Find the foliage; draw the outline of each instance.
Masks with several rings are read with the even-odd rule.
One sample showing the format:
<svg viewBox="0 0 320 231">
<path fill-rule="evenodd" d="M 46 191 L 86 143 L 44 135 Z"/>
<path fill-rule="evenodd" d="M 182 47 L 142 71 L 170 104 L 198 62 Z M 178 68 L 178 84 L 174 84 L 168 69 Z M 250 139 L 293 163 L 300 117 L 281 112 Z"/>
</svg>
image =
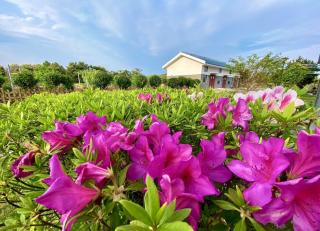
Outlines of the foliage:
<svg viewBox="0 0 320 231">
<path fill-rule="evenodd" d="M 5 68 L 4 67 L 0 65 L 0 76 L 5 76 L 6 74 Z"/>
<path fill-rule="evenodd" d="M 13 73 L 12 76 L 14 85 L 18 86 L 25 89 L 32 88 L 36 86 L 37 82 L 37 80 L 35 79 L 33 74 L 32 71 L 31 71 L 27 69 L 22 69 L 21 71 L 17 73 Z"/>
<path fill-rule="evenodd" d="M 53 63 L 51 63 L 47 61 L 43 62 L 45 63 L 35 65 L 33 68 L 34 75 L 36 79 L 40 81 L 43 79 L 48 78 L 47 75 L 45 78 L 44 76 L 49 73 L 54 73 L 57 78 L 57 74 L 64 75 L 66 72 L 63 66 L 55 62 Z M 51 84 L 55 83 L 53 82 L 55 81 L 51 81 Z M 50 82 L 49 80 L 48 82 Z"/>
<path fill-rule="evenodd" d="M 2 87 L 2 86 L 5 82 L 5 77 L 1 75 L 0 76 L 0 87 Z"/>
<path fill-rule="evenodd" d="M 145 76 L 140 72 L 132 72 L 132 82 L 134 86 L 138 88 L 142 88 L 146 86 L 148 82 L 148 80 L 146 76 Z"/>
<path fill-rule="evenodd" d="M 240 140 L 238 136 L 246 134 L 241 127 L 233 125 L 231 116 L 219 117 L 217 126 L 210 130 L 206 129 L 201 123 L 203 115 L 208 109 L 208 103 L 224 96 L 230 98 L 233 107 L 236 103 L 232 98 L 232 94 L 224 92 L 218 93 L 214 90 L 210 89 L 204 91 L 204 96 L 194 101 L 190 100 L 187 96 L 187 92 L 163 87 L 156 89 L 147 89 L 143 91 L 154 94 L 163 93 L 170 95 L 170 100 L 166 100 L 161 103 L 156 102 L 148 103 L 137 99 L 140 90 L 125 91 L 121 90 L 110 91 L 90 90 L 59 95 L 44 93 L 32 96 L 21 102 L 4 104 L 0 105 L 0 154 L 0 174 L 1 210 L 0 215 L 2 224 L 7 229 L 29 230 L 36 227 L 42 230 L 51 230 L 55 227 L 60 227 L 59 217 L 52 210 L 48 210 L 36 204 L 34 199 L 42 195 L 48 186 L 40 181 L 48 176 L 48 160 L 54 153 L 41 137 L 43 132 L 53 129 L 53 121 L 65 121 L 74 122 L 77 116 L 93 110 L 98 115 L 106 115 L 109 127 L 112 121 L 120 122 L 132 132 L 135 128 L 135 120 L 144 118 L 144 126 L 146 133 L 153 122 L 145 117 L 155 113 L 161 121 L 165 121 L 170 127 L 172 134 L 179 136 L 175 132 L 182 131 L 181 143 L 186 145 L 191 143 L 193 155 L 197 155 L 203 148 L 199 145 L 201 140 L 210 140 L 212 136 L 223 131 L 226 152 L 237 152 L 232 156 L 228 156 L 224 164 L 237 159 L 242 159 L 239 152 Z M 112 153 L 112 167 L 108 186 L 100 190 L 103 196 L 77 214 L 77 221 L 73 226 L 74 230 L 116 230 L 130 230 L 128 226 L 132 226 L 133 230 L 151 230 L 147 227 L 156 224 L 164 214 L 174 210 L 181 203 L 162 203 L 161 198 L 164 188 L 155 180 L 156 187 L 148 177 L 147 184 L 148 190 L 143 200 L 143 181 L 126 181 L 129 157 L 124 150 Z M 198 224 L 200 231 L 209 230 L 264 230 L 275 230 L 275 226 L 269 225 L 262 228 L 253 215 L 259 208 L 251 205 L 244 199 L 243 192 L 249 184 L 235 176 L 231 181 L 224 184 L 214 183 L 220 192 L 220 196 L 207 196 L 201 207 L 201 218 Z M 258 99 L 254 102 L 248 103 L 253 117 L 249 122 L 250 130 L 256 132 L 258 136 L 264 139 L 274 136 L 284 139 L 286 148 L 294 149 L 296 144 L 296 136 L 299 130 L 309 131 L 309 124 L 318 118 L 314 109 L 303 106 L 295 108 L 290 105 L 284 111 L 274 110 L 268 110 L 268 106 Z M 31 176 L 21 179 L 16 179 L 12 174 L 9 166 L 16 159 L 28 150 L 32 150 L 37 153 L 33 166 L 26 166 L 22 169 L 33 172 Z M 81 154 L 81 146 L 59 156 L 66 172 L 70 177 L 75 178 L 74 167 L 96 157 Z M 166 225 L 164 230 L 184 230 L 184 223 L 173 224 L 171 229 Z M 288 223 L 282 227 L 292 231 L 292 226 Z M 92 188 L 93 183 L 89 181 L 84 186 Z M 158 200 L 155 192 L 160 192 Z M 157 204 L 159 199 L 163 206 Z M 121 229 L 124 224 L 128 228 Z M 162 187 L 158 191 L 156 186 Z"/>
<path fill-rule="evenodd" d="M 126 71 L 121 71 L 117 73 L 114 78 L 115 78 L 115 84 L 121 89 L 128 89 L 131 85 L 132 84 L 130 76 L 130 72 Z"/>
<path fill-rule="evenodd" d="M 240 74 L 240 83 L 242 87 L 253 89 L 257 87 L 265 86 L 269 86 L 282 85 L 292 87 L 290 86 L 298 85 L 302 87 L 314 79 L 314 63 L 311 62 L 300 57 L 295 60 L 290 60 L 287 57 L 279 55 L 274 55 L 270 53 L 263 57 L 260 57 L 255 54 L 251 55 L 246 58 L 241 57 L 235 58 L 230 60 L 228 66 L 232 72 Z"/>
<path fill-rule="evenodd" d="M 162 81 L 160 76 L 156 75 L 153 75 L 149 77 L 149 85 L 152 87 L 158 87 L 160 86 Z"/>
<path fill-rule="evenodd" d="M 85 70 L 89 69 L 89 65 L 83 62 L 72 62 L 67 65 L 66 70 L 67 75 L 71 76 L 74 82 L 79 82 L 78 75 L 80 79 L 80 82 L 84 82 L 83 81 L 81 73 Z"/>
<path fill-rule="evenodd" d="M 53 88 L 58 86 L 63 83 L 66 77 L 65 76 L 65 75 L 55 71 L 49 71 L 51 72 L 46 72 L 41 75 L 40 79 L 40 83 L 49 88 Z"/>
<path fill-rule="evenodd" d="M 174 78 L 170 78 L 167 82 L 168 86 L 172 88 L 182 88 L 186 87 L 187 88 L 191 87 L 195 87 L 197 83 L 198 85 L 200 81 L 192 79 L 181 76 L 180 77 Z"/>
<path fill-rule="evenodd" d="M 93 87 L 103 89 L 105 88 L 112 83 L 113 79 L 113 77 L 111 73 L 106 71 L 101 70 L 97 70 L 94 75 L 92 82 Z"/>
</svg>

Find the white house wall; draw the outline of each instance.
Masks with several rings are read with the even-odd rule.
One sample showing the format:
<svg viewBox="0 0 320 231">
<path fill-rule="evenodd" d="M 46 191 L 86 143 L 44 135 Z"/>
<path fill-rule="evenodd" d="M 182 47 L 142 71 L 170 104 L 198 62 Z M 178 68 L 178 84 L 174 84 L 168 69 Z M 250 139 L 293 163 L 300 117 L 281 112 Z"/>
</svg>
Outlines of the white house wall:
<svg viewBox="0 0 320 231">
<path fill-rule="evenodd" d="M 174 62 L 166 68 L 167 73 L 167 77 L 186 76 L 198 76 L 199 79 L 202 71 L 202 64 L 189 58 L 183 56 L 179 58 Z"/>
</svg>

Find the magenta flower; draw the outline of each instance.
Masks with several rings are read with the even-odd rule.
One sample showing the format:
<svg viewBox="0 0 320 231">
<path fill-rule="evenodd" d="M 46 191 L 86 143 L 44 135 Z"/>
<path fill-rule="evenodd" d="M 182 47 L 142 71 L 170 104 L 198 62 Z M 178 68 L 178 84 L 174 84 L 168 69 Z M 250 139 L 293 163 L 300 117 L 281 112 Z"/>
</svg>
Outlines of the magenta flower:
<svg viewBox="0 0 320 231">
<path fill-rule="evenodd" d="M 247 105 L 247 104 L 243 99 L 239 99 L 236 105 L 236 106 L 232 112 L 233 114 L 233 118 L 232 116 L 233 121 L 232 122 L 233 126 L 240 126 L 245 130 L 243 131 L 247 131 L 249 126 L 248 125 L 248 120 L 249 122 L 252 118 L 252 115 L 250 110 Z"/>
<path fill-rule="evenodd" d="M 198 157 L 202 172 L 205 175 L 213 182 L 217 182 L 224 183 L 231 179 L 232 175 L 230 171 L 223 165 L 227 155 L 224 146 L 224 133 L 222 132 L 214 136 L 213 135 L 211 140 L 201 140 L 201 143 L 200 143 L 202 150 L 199 154 Z"/>
<path fill-rule="evenodd" d="M 77 118 L 77 124 L 80 128 L 84 134 L 84 138 L 83 136 L 84 141 L 83 150 L 85 150 L 90 144 L 90 140 L 92 136 L 104 130 L 106 126 L 106 117 L 104 116 L 100 117 L 96 115 L 96 114 L 92 112 L 88 112 L 86 115 L 82 115 Z"/>
<path fill-rule="evenodd" d="M 279 175 L 289 166 L 289 162 L 283 153 L 284 141 L 278 138 L 270 138 L 261 144 L 253 143 L 246 141 L 240 146 L 240 150 L 243 160 L 232 160 L 228 166 L 229 169 L 237 176 L 245 180 L 254 183 L 249 188 L 244 191 L 244 197 L 251 205 L 263 206 L 271 201 L 272 193 L 272 186 L 276 181 Z"/>
<path fill-rule="evenodd" d="M 42 134 L 42 139 L 46 141 L 46 142 L 50 144 L 50 150 L 53 151 L 59 150 L 61 151 L 57 153 L 63 153 L 67 151 L 74 145 L 76 141 L 78 141 L 80 137 L 83 133 L 81 129 L 76 125 L 70 123 L 62 122 L 56 122 L 55 125 L 55 130 L 51 131 L 47 131 Z"/>
<path fill-rule="evenodd" d="M 164 96 L 160 93 L 157 93 L 156 96 L 156 98 L 159 104 L 160 103 L 161 104 L 164 100 Z"/>
<path fill-rule="evenodd" d="M 251 131 L 249 132 L 247 132 L 243 135 L 239 135 L 239 139 L 240 143 L 241 144 L 247 141 L 251 143 L 259 143 L 260 139 L 258 135 L 255 132 Z"/>
<path fill-rule="evenodd" d="M 208 104 L 208 112 L 202 116 L 202 124 L 206 126 L 209 130 L 214 129 L 214 127 L 218 124 L 219 120 L 219 119 L 227 117 L 226 116 L 227 111 L 229 104 L 229 98 L 220 98 L 218 102 L 212 102 Z"/>
<path fill-rule="evenodd" d="M 111 151 L 114 152 L 118 152 L 123 146 L 125 144 L 127 135 L 128 129 L 124 127 L 121 123 L 115 122 L 111 122 L 108 126 L 104 134 L 106 138 L 106 144 Z"/>
<path fill-rule="evenodd" d="M 21 167 L 24 166 L 31 166 L 34 164 L 35 160 L 35 153 L 31 151 L 21 156 L 12 163 L 11 167 L 11 171 L 14 176 L 18 178 L 23 178 L 33 174 L 31 173 L 33 172 L 26 171 Z"/>
<path fill-rule="evenodd" d="M 290 103 L 294 102 L 295 107 L 298 107 L 304 105 L 304 102 L 300 99 L 297 96 L 297 92 L 291 89 L 284 93 L 283 95 L 281 99 L 280 98 L 279 107 L 280 111 L 283 111 Z"/>
<path fill-rule="evenodd" d="M 178 144 L 177 142 L 177 138 L 168 134 L 162 138 L 162 141 L 160 147 L 159 152 L 150 163 L 148 167 L 148 172 L 151 177 L 155 178 L 160 177 L 165 169 L 174 164 L 179 164 L 180 162 L 189 160 L 192 156 L 192 146 L 188 144 Z M 176 135 L 181 135 L 181 133 L 177 133 Z"/>
<path fill-rule="evenodd" d="M 289 178 L 292 179 L 302 177 L 313 177 L 320 173 L 320 135 L 314 134 L 310 135 L 303 131 L 300 131 L 297 137 L 297 141 L 298 153 L 294 153 L 292 152 L 287 154 L 287 156 L 290 160 L 291 164 L 289 172 Z"/>
<path fill-rule="evenodd" d="M 138 99 L 142 101 L 145 101 L 147 103 L 151 103 L 152 99 L 152 94 L 150 93 L 145 93 L 147 94 L 141 93 L 138 94 Z"/>
<path fill-rule="evenodd" d="M 84 182 L 88 180 L 92 180 L 97 184 L 95 185 L 101 189 L 102 188 L 103 188 L 107 180 L 110 176 L 110 171 L 100 167 L 94 164 L 88 162 L 86 163 L 80 164 L 75 170 L 76 174 L 77 172 L 78 177 L 75 182 L 80 185 L 84 183 Z"/>
<path fill-rule="evenodd" d="M 132 161 L 132 162 L 128 170 L 128 179 L 131 180 L 135 180 L 140 179 L 145 177 L 150 163 L 153 159 L 154 158 L 153 153 L 149 146 L 147 138 L 144 136 L 140 136 L 137 141 L 133 149 L 129 150 L 129 154 Z"/>
<path fill-rule="evenodd" d="M 185 190 L 183 181 L 179 178 L 171 180 L 171 178 L 167 175 L 163 175 L 161 181 L 160 179 L 160 184 L 162 192 L 160 192 L 160 199 L 162 204 L 166 202 L 169 203 L 174 200 L 176 200 L 176 207 L 179 211 L 179 209 L 190 208 L 191 212 L 187 220 L 189 220 L 188 221 L 195 231 L 197 230 L 197 224 L 200 218 L 200 205 L 198 199 L 195 195 L 189 193 L 185 193 L 184 190 Z"/>
<path fill-rule="evenodd" d="M 294 231 L 317 231 L 320 227 L 320 175 L 319 175 L 311 179 L 306 180 L 301 178 L 289 181 L 277 183 L 276 186 L 280 191 L 280 196 L 272 200 L 269 204 L 265 205 L 261 211 L 259 211 L 254 214 L 255 219 L 263 224 L 272 223 L 281 226 L 283 225 L 291 219 L 293 220 Z"/>
<path fill-rule="evenodd" d="M 171 165 L 164 170 L 163 173 L 169 175 L 172 180 L 176 179 L 180 179 L 184 182 L 185 192 L 188 193 L 193 194 L 197 197 L 199 201 L 202 201 L 205 196 L 212 195 L 218 195 L 219 193 L 215 187 L 210 181 L 207 176 L 204 175 L 201 170 L 200 164 L 197 158 L 192 156 L 188 161 L 184 161 L 177 163 Z"/>
<path fill-rule="evenodd" d="M 132 131 L 127 134 L 125 141 L 122 145 L 122 149 L 127 151 L 131 150 L 134 146 L 134 144 L 139 136 L 144 132 L 144 125 L 142 120 L 137 120 L 135 123 L 135 125 Z"/>
<path fill-rule="evenodd" d="M 316 127 L 318 128 L 315 128 L 315 134 L 320 135 L 320 127 Z"/>
<path fill-rule="evenodd" d="M 105 133 L 102 133 L 102 132 L 93 136 L 92 137 L 92 152 L 95 153 L 95 164 L 105 169 L 109 167 L 110 167 L 111 162 L 110 159 L 110 151 L 107 145 L 108 138 L 106 137 Z"/>
<path fill-rule="evenodd" d="M 46 181 L 49 185 L 49 187 L 45 193 L 39 197 L 35 199 L 36 202 L 46 207 L 47 208 L 52 209 L 62 215 L 61 219 L 61 223 L 64 225 L 63 230 L 71 230 L 71 226 L 75 221 L 67 225 L 67 224 L 71 217 L 72 217 L 83 209 L 92 201 L 99 195 L 97 191 L 74 183 L 72 179 L 63 172 L 62 167 L 57 155 L 54 155 L 50 160 L 50 177 Z"/>
</svg>

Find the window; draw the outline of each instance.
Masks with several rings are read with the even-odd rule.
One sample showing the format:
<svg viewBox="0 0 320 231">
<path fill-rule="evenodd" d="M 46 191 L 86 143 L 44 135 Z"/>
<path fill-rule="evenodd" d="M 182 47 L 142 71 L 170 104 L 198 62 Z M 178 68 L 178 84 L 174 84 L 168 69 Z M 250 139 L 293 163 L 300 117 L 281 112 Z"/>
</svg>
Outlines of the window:
<svg viewBox="0 0 320 231">
<path fill-rule="evenodd" d="M 222 73 L 222 68 L 219 68 L 219 73 Z"/>
<path fill-rule="evenodd" d="M 220 84 L 220 80 L 219 81 L 218 79 L 217 84 Z"/>
<path fill-rule="evenodd" d="M 204 66 L 204 72 L 208 72 L 208 66 Z"/>
<path fill-rule="evenodd" d="M 230 85 L 230 81 L 228 81 L 227 84 Z"/>
<path fill-rule="evenodd" d="M 202 75 L 202 81 L 203 83 L 206 82 L 206 75 Z"/>
</svg>

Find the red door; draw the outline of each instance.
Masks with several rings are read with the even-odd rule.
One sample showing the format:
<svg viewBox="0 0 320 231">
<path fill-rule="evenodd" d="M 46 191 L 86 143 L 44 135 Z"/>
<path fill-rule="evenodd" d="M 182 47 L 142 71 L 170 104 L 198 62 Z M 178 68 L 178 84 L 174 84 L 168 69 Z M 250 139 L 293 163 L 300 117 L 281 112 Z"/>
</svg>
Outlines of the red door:
<svg viewBox="0 0 320 231">
<path fill-rule="evenodd" d="M 215 82 L 215 75 L 214 74 L 210 74 L 209 79 L 209 87 L 214 88 Z"/>
<path fill-rule="evenodd" d="M 227 76 L 223 76 L 222 87 L 223 88 L 227 87 L 226 86 Z"/>
</svg>

